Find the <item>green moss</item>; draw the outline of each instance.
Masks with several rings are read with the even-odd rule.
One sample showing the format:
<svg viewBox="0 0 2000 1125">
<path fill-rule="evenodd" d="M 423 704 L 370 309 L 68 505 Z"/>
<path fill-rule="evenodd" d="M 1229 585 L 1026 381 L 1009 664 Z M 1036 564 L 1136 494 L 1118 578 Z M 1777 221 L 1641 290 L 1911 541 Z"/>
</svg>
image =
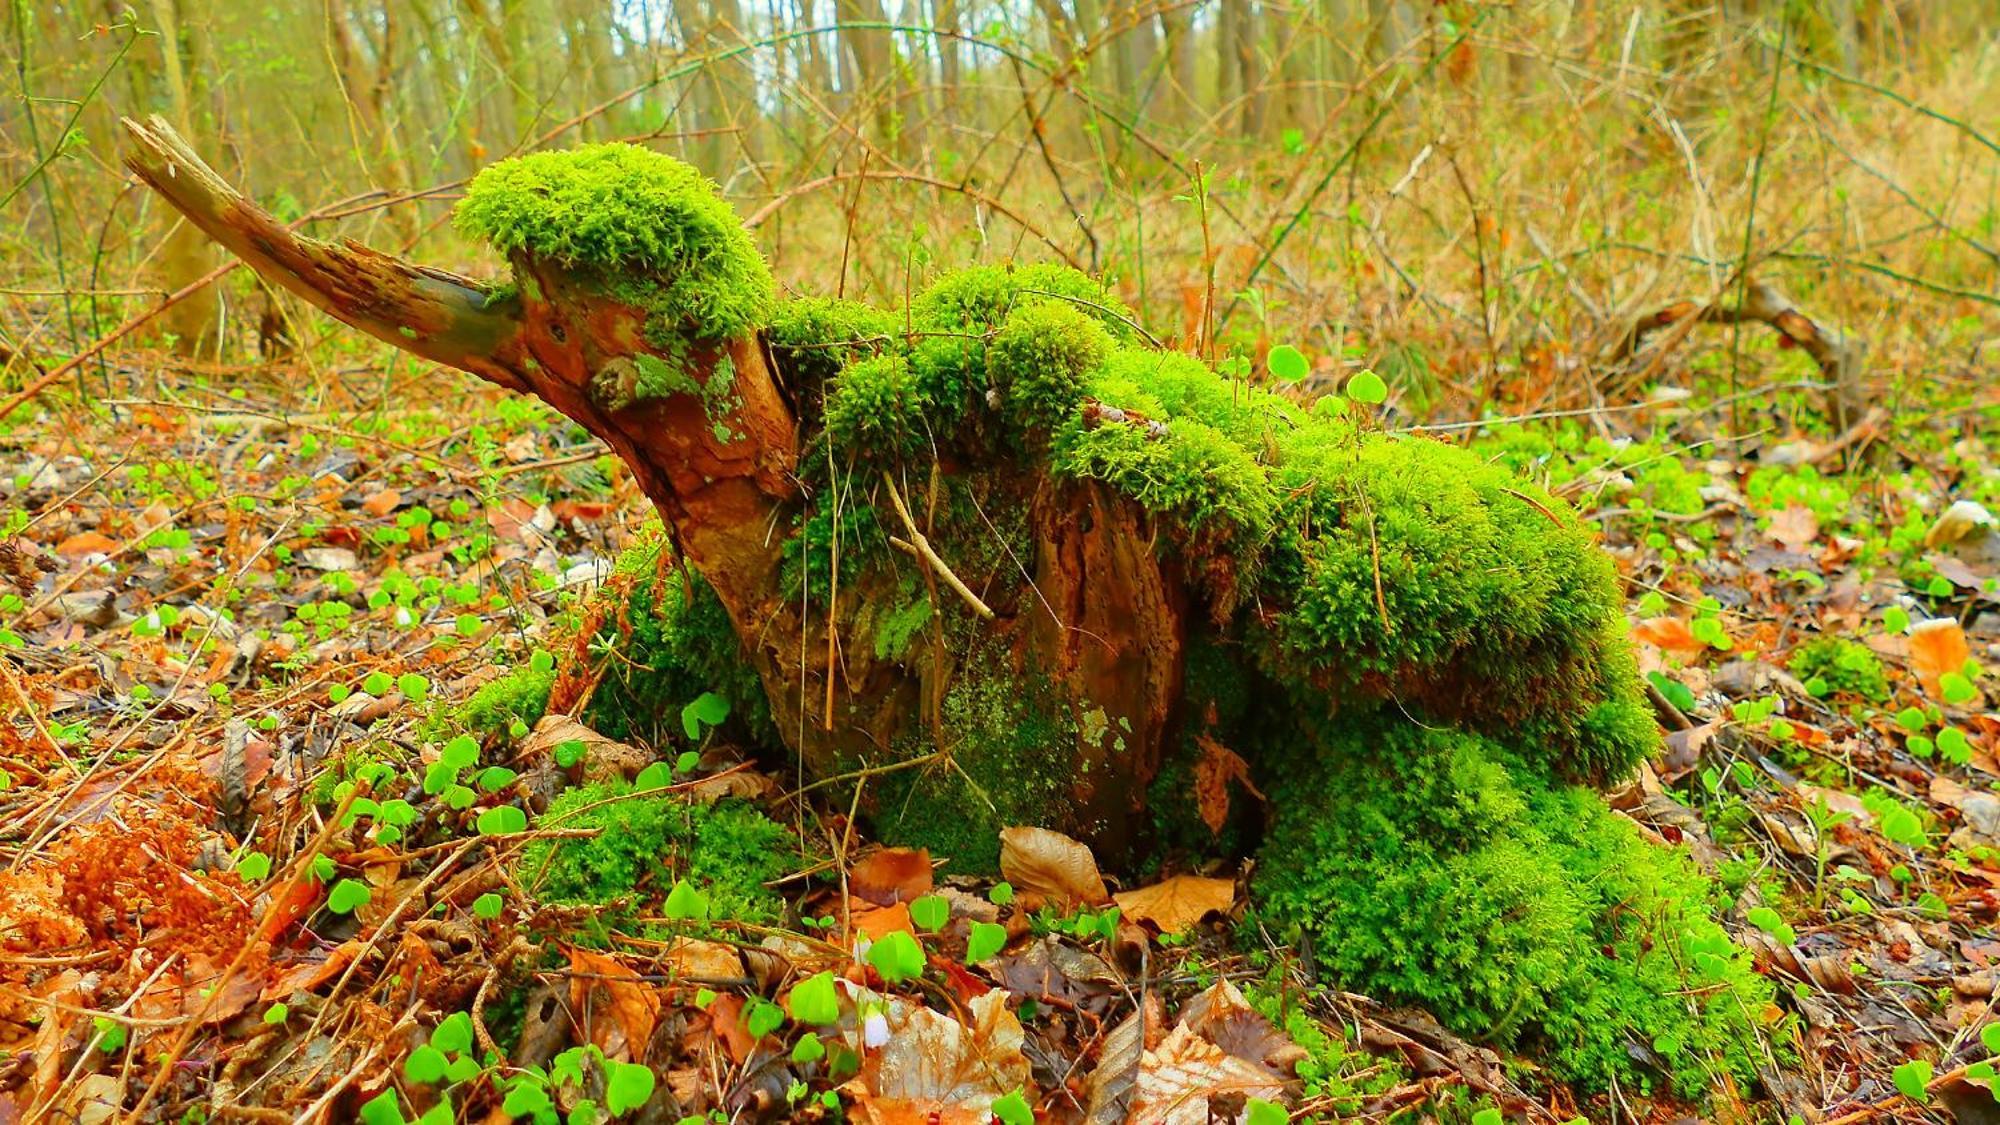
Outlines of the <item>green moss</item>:
<svg viewBox="0 0 2000 1125">
<path fill-rule="evenodd" d="M 855 502 L 842 509 L 837 521 L 833 512 L 824 506 L 816 506 L 803 515 L 794 533 L 784 542 L 781 578 L 789 599 L 804 593 L 823 606 L 819 599 L 831 588 L 835 554 L 837 522 L 839 560 L 845 582 L 851 583 L 854 577 L 885 556 L 889 546 L 875 506 Z"/>
<path fill-rule="evenodd" d="M 1048 264 L 1034 264 L 1020 267 L 978 266 L 945 274 L 912 301 L 911 315 L 917 322 L 934 330 L 982 334 L 999 328 L 1018 306 L 1041 303 L 1065 304 L 1098 321 L 1116 342 L 1129 343 L 1134 337 L 1132 312 L 1101 282 L 1070 268 Z"/>
<path fill-rule="evenodd" d="M 1316 747 L 1291 761 L 1272 796 L 1277 818 L 1259 866 L 1257 902 L 1271 919 L 1312 934 L 1322 968 L 1346 986 L 1387 1000 L 1421 1003 L 1456 1030 L 1477 1040 L 1534 1050 L 1558 1077 L 1600 1090 L 1615 1079 L 1631 1085 L 1658 1070 L 1685 1096 L 1703 1095 L 1723 1073 L 1744 1084 L 1755 1079 L 1757 1020 L 1769 1002 L 1770 988 L 1711 918 L 1710 886 L 1682 856 L 1648 845 L 1587 789 L 1555 783 L 1529 762 L 1476 735 L 1391 723 L 1326 728 Z M 1338 794 L 1337 815 L 1328 815 L 1327 794 Z"/>
<path fill-rule="evenodd" d="M 1078 732 L 1083 721 L 1074 705 L 1057 694 L 1043 676 L 1008 671 L 1003 657 L 989 651 L 957 675 L 942 704 L 942 729 L 950 742 L 951 761 L 889 773 L 876 779 L 876 825 L 880 838 L 908 846 L 928 848 L 934 857 L 949 859 L 947 870 L 959 873 L 991 873 L 998 870 L 1000 830 L 1009 826 L 1059 823 L 1068 810 L 1075 769 Z M 931 752 L 929 744 L 906 747 L 909 756 Z"/>
<path fill-rule="evenodd" d="M 1097 320 L 1067 304 L 1044 300 L 1014 308 L 994 337 L 987 351 L 988 385 L 999 392 L 1009 415 L 1022 427 L 1039 430 L 1052 429 L 1071 416 L 1082 403 L 1086 376 L 1102 362 L 1110 350 L 1111 337 Z"/>
<path fill-rule="evenodd" d="M 528 666 L 523 666 L 479 686 L 459 709 L 456 718 L 462 727 L 490 736 L 506 732 L 516 719 L 532 727 L 546 712 L 555 677 L 553 669 L 540 671 Z"/>
<path fill-rule="evenodd" d="M 1630 770 L 1658 741 L 1632 726 L 1630 704 L 1638 698 L 1637 674 L 1620 628 L 1620 594 L 1615 571 L 1582 524 L 1555 499 L 1458 449 L 1433 442 L 1366 435 L 1346 443 L 1309 444 L 1328 425 L 1316 423 L 1281 442 L 1274 483 L 1287 502 L 1274 568 L 1288 604 L 1271 632 L 1268 666 L 1284 682 L 1341 699 L 1394 696 L 1441 717 L 1497 731 L 1534 728 L 1538 752 L 1577 778 L 1612 778 Z M 1586 737 L 1586 730 L 1614 738 L 1602 744 Z"/>
<path fill-rule="evenodd" d="M 768 745 L 777 742 L 762 682 L 747 660 L 733 626 L 711 586 L 693 573 L 662 565 L 664 546 L 657 542 L 632 548 L 620 560 L 604 596 L 614 601 L 600 629 L 598 650 L 606 652 L 601 676 L 582 718 L 605 736 L 663 744 L 680 739 L 680 709 L 705 692 L 716 692 L 731 703 L 731 720 L 754 740 Z"/>
<path fill-rule="evenodd" d="M 759 327 L 768 318 L 773 298 L 772 275 L 739 218 L 712 183 L 687 164 L 630 144 L 603 144 L 512 158 L 487 167 L 474 178 L 456 212 L 457 227 L 504 252 L 557 265 L 608 286 L 628 286 L 626 294 L 662 321 L 703 339 L 732 339 Z"/>
<path fill-rule="evenodd" d="M 862 359 L 844 368 L 829 387 L 825 402 L 825 430 L 834 457 L 839 460 L 887 458 L 892 461 L 919 453 L 935 440 L 930 428 L 931 405 L 905 357 L 889 354 Z"/>
<path fill-rule="evenodd" d="M 623 898 L 638 913 L 665 897 L 677 880 L 684 879 L 708 894 L 713 918 L 767 924 L 782 915 L 782 902 L 763 885 L 796 870 L 799 852 L 788 830 L 744 802 L 726 802 L 707 806 L 674 796 L 636 796 L 625 783 L 575 787 L 557 796 L 536 824 L 541 828 L 594 830 L 594 837 L 532 839 L 522 850 L 517 876 L 541 901 L 601 905 Z"/>
<path fill-rule="evenodd" d="M 889 351 L 899 345 L 900 321 L 892 314 L 858 302 L 809 296 L 778 304 L 764 337 L 783 369 L 801 383 L 814 387 L 825 383 L 848 364 Z"/>
<path fill-rule="evenodd" d="M 1193 529 L 1219 522 L 1259 543 L 1268 531 L 1275 512 L 1275 498 L 1264 470 L 1248 453 L 1212 426 L 1193 420 L 1176 421 L 1163 437 L 1154 437 L 1142 426 L 1112 422 L 1090 427 L 1077 420 L 1063 429 L 1052 452 L 1052 470 L 1060 477 L 1104 481 L 1153 512 L 1177 516 Z"/>
<path fill-rule="evenodd" d="M 1787 666 L 1791 672 L 1802 680 L 1822 679 L 1831 693 L 1855 696 L 1876 703 L 1886 702 L 1891 695 L 1881 660 L 1863 644 L 1834 637 L 1824 637 L 1800 646 L 1790 656 Z"/>
</svg>

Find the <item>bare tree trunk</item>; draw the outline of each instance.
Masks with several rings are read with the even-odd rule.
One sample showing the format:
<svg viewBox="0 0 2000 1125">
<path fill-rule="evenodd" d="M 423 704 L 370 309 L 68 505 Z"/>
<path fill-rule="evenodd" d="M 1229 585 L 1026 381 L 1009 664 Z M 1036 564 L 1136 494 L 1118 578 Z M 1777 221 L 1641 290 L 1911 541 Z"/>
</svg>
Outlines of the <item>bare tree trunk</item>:
<svg viewBox="0 0 2000 1125">
<path fill-rule="evenodd" d="M 1171 6 L 1158 15 L 1162 41 L 1168 57 L 1164 81 L 1168 90 L 1165 100 L 1167 119 L 1179 124 L 1187 124 L 1197 104 L 1198 79 L 1191 11 L 1185 7 Z"/>
<path fill-rule="evenodd" d="M 200 28 L 206 24 L 206 14 L 197 6 L 201 0 L 152 0 L 151 11 L 158 30 L 160 73 L 167 92 L 171 116 L 177 127 L 199 137 L 209 135 L 212 118 L 200 101 L 203 78 Z M 176 350 L 185 355 L 219 354 L 223 305 L 220 287 L 208 285 L 167 311 L 160 319 Z M 189 223 L 175 219 L 159 257 L 163 285 L 173 291 L 184 287 L 213 268 L 215 255 L 203 232 Z"/>
</svg>

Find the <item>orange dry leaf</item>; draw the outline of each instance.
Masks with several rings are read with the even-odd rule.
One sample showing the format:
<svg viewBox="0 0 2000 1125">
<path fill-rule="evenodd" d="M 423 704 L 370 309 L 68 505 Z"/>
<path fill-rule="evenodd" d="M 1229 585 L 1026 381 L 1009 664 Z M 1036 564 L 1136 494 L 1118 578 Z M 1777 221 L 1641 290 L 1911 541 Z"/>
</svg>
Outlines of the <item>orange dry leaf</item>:
<svg viewBox="0 0 2000 1125">
<path fill-rule="evenodd" d="M 1971 655 L 1962 628 L 1955 619 L 1939 618 L 1916 623 L 1908 631 L 1909 664 L 1928 695 L 1939 697 L 1942 693 L 1940 681 L 1943 675 L 1960 671 Z"/>
<path fill-rule="evenodd" d="M 922 849 L 883 848 L 870 853 L 859 861 L 849 873 L 849 893 L 883 907 L 908 902 L 928 894 L 933 887 L 933 873 L 928 850 Z"/>
<path fill-rule="evenodd" d="M 1809 508 L 1795 504 L 1771 517 L 1768 532 L 1772 539 L 1790 548 L 1800 549 L 1811 543 L 1818 537 L 1820 530 L 1817 518 Z"/>
<path fill-rule="evenodd" d="M 65 538 L 54 548 L 57 554 L 73 558 L 96 553 L 109 553 L 117 549 L 117 543 L 102 533 L 94 530 L 87 530 Z"/>
<path fill-rule="evenodd" d="M 1024 894 L 1035 895 L 1066 907 L 1099 905 L 1108 901 L 1109 895 L 1093 855 L 1085 845 L 1061 833 L 1037 827 L 1012 827 L 1001 831 L 1000 869 L 1003 876 Z"/>
<path fill-rule="evenodd" d="M 365 498 L 361 505 L 363 512 L 372 517 L 379 518 L 386 516 L 395 510 L 401 502 L 401 493 L 393 488 L 386 488 L 373 493 Z"/>
<path fill-rule="evenodd" d="M 747 1060 L 756 1047 L 756 1039 L 749 1034 L 742 1017 L 743 999 L 734 993 L 721 993 L 711 1002 L 706 1010 L 712 1032 L 721 1043 L 732 1061 L 739 1065 Z"/>
<path fill-rule="evenodd" d="M 608 1058 L 629 1061 L 642 1054 L 657 1022 L 661 1001 L 657 991 L 615 958 L 573 946 L 566 951 L 570 959 L 572 1010 L 585 1020 L 585 1041 L 596 1044 Z"/>
<path fill-rule="evenodd" d="M 335 948 L 324 960 L 291 965 L 284 973 L 262 990 L 261 999 L 267 1002 L 287 999 L 295 992 L 311 992 L 333 979 L 347 968 L 366 946 L 360 940 L 350 940 Z"/>
<path fill-rule="evenodd" d="M 888 907 L 878 907 L 866 902 L 849 899 L 849 921 L 854 931 L 872 941 L 879 940 L 898 929 L 916 935 L 907 904 L 900 902 Z"/>
<path fill-rule="evenodd" d="M 1126 917 L 1136 922 L 1151 922 L 1163 933 L 1181 933 L 1210 913 L 1227 913 L 1236 901 L 1234 880 L 1186 875 L 1179 875 L 1148 887 L 1115 895 L 1114 900 Z"/>
<path fill-rule="evenodd" d="M 1633 625 L 1632 634 L 1634 639 L 1685 657 L 1697 656 L 1707 649 L 1706 643 L 1694 637 L 1686 623 L 1675 617 L 1656 617 Z"/>
</svg>

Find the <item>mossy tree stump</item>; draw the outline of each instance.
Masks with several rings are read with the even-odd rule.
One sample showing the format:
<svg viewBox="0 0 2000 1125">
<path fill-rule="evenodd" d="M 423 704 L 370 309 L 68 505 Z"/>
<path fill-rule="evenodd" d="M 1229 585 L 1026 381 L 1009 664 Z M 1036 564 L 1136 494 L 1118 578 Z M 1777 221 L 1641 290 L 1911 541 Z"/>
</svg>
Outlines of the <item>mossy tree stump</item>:
<svg viewBox="0 0 2000 1125">
<path fill-rule="evenodd" d="M 989 866 L 998 826 L 1037 823 L 1078 835 L 1116 866 L 1173 850 L 1219 850 L 1269 837 L 1258 888 L 1273 918 L 1321 937 L 1327 961 L 1355 984 L 1430 1004 L 1456 1026 L 1503 1041 L 1539 1040 L 1564 1074 L 1597 1079 L 1653 1068 L 1689 1089 L 1751 1074 L 1763 986 L 1708 916 L 1706 883 L 1615 819 L 1588 787 L 1625 775 L 1658 741 L 1624 637 L 1617 577 L 1587 528 L 1557 500 L 1454 447 L 1381 433 L 1338 401 L 1307 409 L 1179 355 L 1140 347 L 1130 313 L 1099 284 L 1068 269 L 982 267 L 943 277 L 895 313 L 819 298 L 777 302 L 768 270 L 733 212 L 695 172 L 666 157 L 618 144 L 519 158 L 483 171 L 458 209 L 459 226 L 507 255 L 514 281 L 498 290 L 374 253 L 297 237 L 236 194 L 159 122 L 130 126 L 133 169 L 198 225 L 273 281 L 388 343 L 543 399 L 616 449 L 658 509 L 673 551 L 702 581 L 646 592 L 652 674 L 720 690 L 819 779 L 868 773 L 863 795 L 883 838 Z M 1266 810 L 1241 787 L 1226 819 L 1194 799 L 1247 773 L 1276 799 Z M 661 692 L 623 676 L 599 691 L 642 706 Z M 675 629 L 673 619 L 712 608 L 730 629 Z"/>
</svg>

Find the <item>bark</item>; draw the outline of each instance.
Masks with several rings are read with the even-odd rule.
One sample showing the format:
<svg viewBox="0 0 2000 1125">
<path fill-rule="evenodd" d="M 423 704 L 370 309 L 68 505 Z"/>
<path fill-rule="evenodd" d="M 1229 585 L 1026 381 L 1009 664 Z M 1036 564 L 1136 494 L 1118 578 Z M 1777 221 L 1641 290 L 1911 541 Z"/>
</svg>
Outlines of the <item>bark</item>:
<svg viewBox="0 0 2000 1125">
<path fill-rule="evenodd" d="M 681 367 L 704 386 L 727 359 L 735 392 L 720 418 L 694 393 L 651 399 L 605 393 L 604 386 L 635 374 L 639 357 L 669 358 L 641 335 L 646 313 L 551 264 L 517 256 L 512 262 L 521 293 L 495 300 L 473 281 L 349 244 L 321 242 L 292 233 L 220 180 L 163 121 L 125 123 L 134 143 L 127 165 L 195 224 L 266 277 L 349 325 L 406 351 L 540 398 L 600 437 L 629 465 L 684 558 L 712 585 L 766 690 L 776 728 L 812 776 L 828 777 L 926 736 L 948 757 L 959 734 L 940 723 L 938 702 L 970 661 L 938 631 L 901 657 L 884 656 L 870 638 L 872 612 L 891 593 L 864 576 L 856 588 L 841 587 L 831 622 L 821 605 L 807 615 L 782 581 L 784 534 L 803 507 L 796 469 L 805 437 L 798 395 L 755 336 L 695 347 Z M 1038 473 L 959 466 L 940 469 L 973 484 L 997 520 L 1020 512 L 1035 547 L 962 576 L 990 604 L 995 619 L 979 625 L 984 648 L 999 648 L 1002 680 L 1033 670 L 1063 699 L 1098 710 L 1098 729 L 1074 731 L 1075 747 L 1042 747 L 1062 764 L 1065 798 L 1048 823 L 1086 839 L 1111 863 L 1131 855 L 1143 818 L 1136 815 L 1174 729 L 1190 603 L 1185 582 L 1153 549 L 1154 531 L 1137 503 L 1095 485 L 1059 484 Z M 907 480 L 899 487 L 926 523 L 933 505 Z M 958 608 L 946 593 L 933 597 L 934 615 Z"/>
</svg>

